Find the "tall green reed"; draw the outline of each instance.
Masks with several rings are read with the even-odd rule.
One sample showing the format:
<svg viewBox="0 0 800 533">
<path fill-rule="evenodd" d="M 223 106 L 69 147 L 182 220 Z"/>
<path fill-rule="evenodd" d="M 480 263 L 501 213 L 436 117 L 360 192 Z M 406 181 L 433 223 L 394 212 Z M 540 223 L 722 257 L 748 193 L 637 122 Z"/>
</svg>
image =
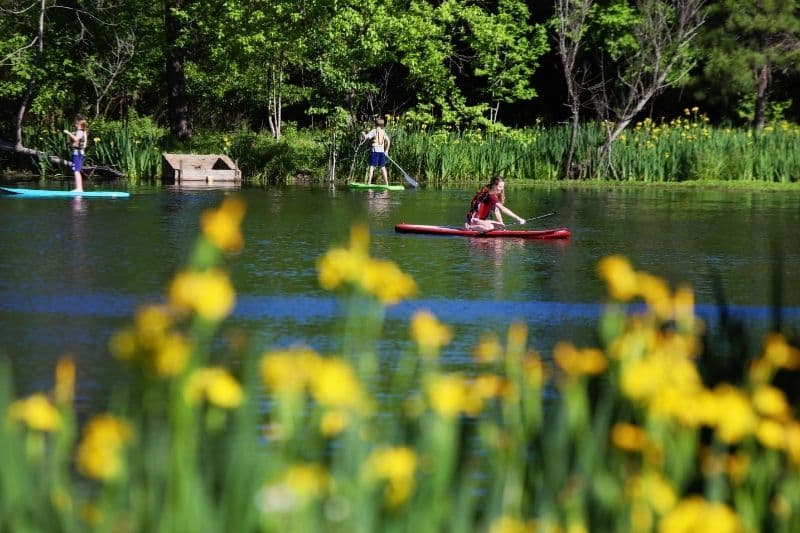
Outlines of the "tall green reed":
<svg viewBox="0 0 800 533">
<path fill-rule="evenodd" d="M 800 180 L 800 127 L 784 122 L 768 127 L 758 135 L 750 130 L 710 126 L 707 118 L 695 108 L 674 119 L 657 122 L 647 118 L 624 132 L 612 146 L 612 164 L 615 174 L 605 174 L 605 167 L 597 161 L 597 149 L 603 139 L 603 124 L 589 122 L 581 125 L 575 148 L 575 158 L 582 179 L 617 179 L 634 182 L 723 181 L 759 181 L 788 183 Z M 493 174 L 502 173 L 508 178 L 544 181 L 564 179 L 563 163 L 570 136 L 569 125 L 537 126 L 515 130 L 500 130 L 492 133 L 443 129 L 431 131 L 423 127 L 409 128 L 395 121 L 386 127 L 394 138 L 392 146 L 393 157 L 407 170 L 418 176 L 423 183 L 438 186 L 484 181 Z"/>
</svg>

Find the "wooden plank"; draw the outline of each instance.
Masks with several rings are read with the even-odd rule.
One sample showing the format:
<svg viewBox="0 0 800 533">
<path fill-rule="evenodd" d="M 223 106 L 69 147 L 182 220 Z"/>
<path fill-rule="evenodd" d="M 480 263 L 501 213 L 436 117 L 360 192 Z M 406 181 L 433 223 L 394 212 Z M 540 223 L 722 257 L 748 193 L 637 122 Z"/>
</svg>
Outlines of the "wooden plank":
<svg viewBox="0 0 800 533">
<path fill-rule="evenodd" d="M 178 177 L 178 181 L 203 181 L 207 182 L 222 181 L 235 181 L 239 179 L 236 170 L 222 170 L 202 169 L 190 168 L 184 167 Z"/>
</svg>

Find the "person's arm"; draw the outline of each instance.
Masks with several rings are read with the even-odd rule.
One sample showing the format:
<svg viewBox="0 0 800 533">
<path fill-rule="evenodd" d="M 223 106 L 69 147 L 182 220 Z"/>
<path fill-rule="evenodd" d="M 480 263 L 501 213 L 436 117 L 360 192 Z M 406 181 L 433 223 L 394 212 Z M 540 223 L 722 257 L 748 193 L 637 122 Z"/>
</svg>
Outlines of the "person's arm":
<svg viewBox="0 0 800 533">
<path fill-rule="evenodd" d="M 525 220 L 517 215 L 512 211 L 501 203 L 497 203 L 497 208 L 503 212 L 511 217 L 515 218 L 520 224 L 524 224 Z"/>
<path fill-rule="evenodd" d="M 65 129 L 63 132 L 68 135 L 72 142 L 77 142 L 79 141 L 78 137 L 71 132 Z"/>
<path fill-rule="evenodd" d="M 384 153 L 388 155 L 390 144 L 391 146 L 391 140 L 387 133 L 385 136 L 384 149 Z"/>
</svg>

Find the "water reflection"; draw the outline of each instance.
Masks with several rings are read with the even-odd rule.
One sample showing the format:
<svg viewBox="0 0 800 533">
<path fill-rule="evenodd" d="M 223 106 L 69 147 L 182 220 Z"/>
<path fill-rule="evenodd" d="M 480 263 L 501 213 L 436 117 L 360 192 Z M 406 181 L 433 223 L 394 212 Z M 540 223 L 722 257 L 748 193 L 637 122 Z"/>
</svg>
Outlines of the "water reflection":
<svg viewBox="0 0 800 533">
<path fill-rule="evenodd" d="M 373 215 L 379 215 L 384 216 L 388 215 L 391 209 L 391 199 L 389 191 L 371 190 L 367 191 L 367 208 L 369 213 Z"/>
</svg>

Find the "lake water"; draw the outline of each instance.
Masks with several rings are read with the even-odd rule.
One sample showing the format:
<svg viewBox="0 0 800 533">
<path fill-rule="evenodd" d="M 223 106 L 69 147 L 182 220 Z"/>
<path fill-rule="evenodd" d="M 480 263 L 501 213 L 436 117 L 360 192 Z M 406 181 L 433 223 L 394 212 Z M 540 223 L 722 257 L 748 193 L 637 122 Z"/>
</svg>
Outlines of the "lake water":
<svg viewBox="0 0 800 533">
<path fill-rule="evenodd" d="M 554 242 L 408 235 L 394 233 L 395 223 L 460 225 L 473 190 L 409 190 L 392 193 L 295 186 L 237 190 L 249 207 L 243 226 L 246 248 L 230 264 L 239 301 L 223 332 L 244 331 L 256 351 L 303 342 L 326 354 L 338 348 L 337 324 L 342 313 L 335 296 L 319 289 L 315 262 L 329 247 L 346 243 L 352 222 L 367 221 L 371 229 L 373 256 L 390 259 L 414 276 L 422 292 L 417 299 L 389 308 L 378 352 L 388 358 L 409 346 L 408 319 L 416 309 L 427 308 L 455 329 L 455 339 L 442 354 L 449 366 L 469 366 L 471 349 L 486 330 L 503 334 L 509 322 L 518 319 L 530 326 L 530 344 L 547 357 L 556 340 L 569 339 L 580 345 L 595 345 L 595 324 L 603 308 L 606 290 L 595 274 L 598 260 L 609 254 L 624 254 L 639 268 L 664 277 L 673 284 L 685 280 L 694 285 L 700 313 L 714 323 L 716 278 L 734 312 L 762 330 L 767 325 L 774 296 L 773 272 L 780 272 L 780 300 L 785 320 L 800 328 L 800 192 L 701 191 L 665 188 L 517 188 L 509 184 L 507 206 L 526 218 L 556 210 L 556 215 L 530 225 L 544 228 L 566 226 L 572 230 L 571 240 Z M 78 363 L 80 402 L 95 402 L 125 376 L 108 354 L 107 343 L 114 331 L 127 324 L 138 306 L 161 301 L 167 283 L 183 263 L 198 233 L 200 214 L 232 192 L 148 189 L 136 192 L 127 200 L 87 199 L 30 199 L 0 197 L 0 353 L 11 357 L 20 394 L 51 387 L 54 362 L 64 354 L 72 354 Z"/>
</svg>

